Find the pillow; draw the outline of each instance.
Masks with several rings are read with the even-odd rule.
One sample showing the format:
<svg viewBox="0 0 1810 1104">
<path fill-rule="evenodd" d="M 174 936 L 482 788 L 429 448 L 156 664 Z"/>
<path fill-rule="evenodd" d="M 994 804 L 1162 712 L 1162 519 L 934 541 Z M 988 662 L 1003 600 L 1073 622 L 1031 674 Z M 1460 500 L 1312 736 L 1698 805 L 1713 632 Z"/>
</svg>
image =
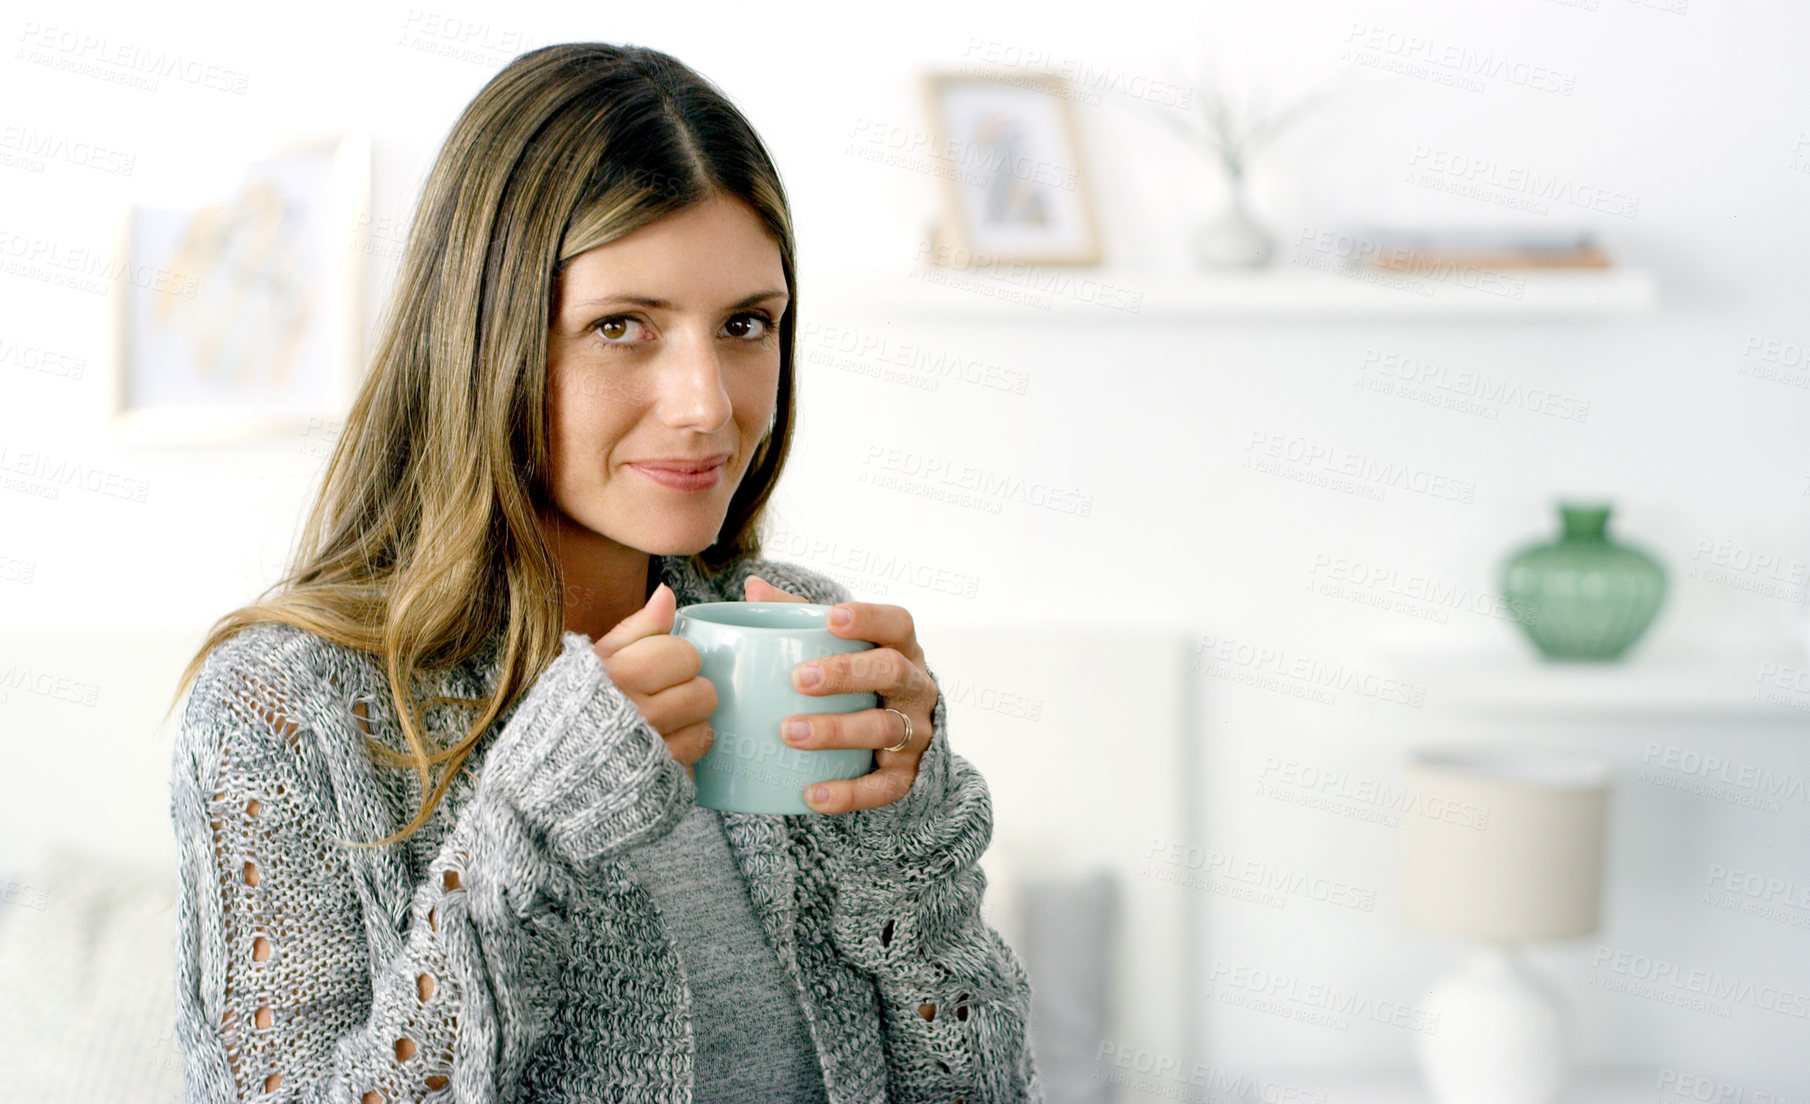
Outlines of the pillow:
<svg viewBox="0 0 1810 1104">
<path fill-rule="evenodd" d="M 53 848 L 43 862 L 0 878 L 0 1059 L 8 1098 L 47 1104 L 107 1102 L 173 1104 L 181 1095 L 180 1053 L 174 1038 L 173 952 L 175 872 L 64 847 Z"/>
</svg>

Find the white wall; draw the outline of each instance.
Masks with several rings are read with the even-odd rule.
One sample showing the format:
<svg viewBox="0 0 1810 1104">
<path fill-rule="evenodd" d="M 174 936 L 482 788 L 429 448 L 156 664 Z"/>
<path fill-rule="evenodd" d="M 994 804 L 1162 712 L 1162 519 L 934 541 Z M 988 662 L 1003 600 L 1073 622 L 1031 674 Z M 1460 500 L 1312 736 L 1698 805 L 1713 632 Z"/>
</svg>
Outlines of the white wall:
<svg viewBox="0 0 1810 1104">
<path fill-rule="evenodd" d="M 779 160 L 800 226 L 803 322 L 811 324 L 812 289 L 853 268 L 903 274 L 937 201 L 928 178 L 846 154 L 858 124 L 922 125 L 913 71 L 964 63 L 989 41 L 1162 80 L 1210 44 L 1238 85 L 1282 96 L 1343 72 L 1350 96 L 1285 139 L 1255 169 L 1256 209 L 1289 239 L 1304 227 L 1421 223 L 1596 227 L 1619 259 L 1657 273 L 1664 307 L 1649 319 L 1594 323 L 882 325 L 880 330 L 1029 373 L 1023 396 L 952 381 L 929 393 L 806 362 L 802 437 L 778 507 L 797 560 L 898 553 L 979 579 L 973 600 L 899 582 L 884 593 L 929 625 L 1075 607 L 1364 666 L 1427 683 L 1425 711 L 1345 695 L 1331 708 L 1205 676 L 1199 682 L 1203 845 L 1245 859 L 1319 872 L 1377 892 L 1374 914 L 1294 900 L 1279 910 L 1205 894 L 1204 954 L 1409 1002 L 1455 950 L 1405 932 L 1394 915 L 1393 833 L 1251 794 L 1268 756 L 1385 779 L 1414 738 L 1478 733 L 1440 707 L 1443 685 L 1386 645 L 1405 633 L 1431 651 L 1515 646 L 1507 623 L 1460 610 L 1443 625 L 1311 592 L 1316 564 L 1341 558 L 1490 592 L 1504 551 L 1548 531 L 1555 493 L 1601 490 L 1619 504 L 1612 527 L 1666 559 L 1675 589 L 1641 656 L 1802 640 L 1803 586 L 1784 601 L 1689 576 L 1700 546 L 1728 543 L 1805 569 L 1809 369 L 1771 381 L 1740 372 L 1751 338 L 1810 345 L 1802 246 L 1810 232 L 1810 14 L 1782 4 L 1499 1 L 1488 4 L 1118 4 L 1059 19 L 1039 5 L 931 5 L 906 17 L 730 4 L 654 6 L 315 5 L 305 16 L 91 4 L 41 6 L 8 19 L 8 35 L 37 24 L 184 52 L 250 75 L 244 96 L 173 82 L 149 93 L 11 58 L 0 62 L 0 120 L 134 153 L 129 178 L 53 163 L 40 175 L 0 164 L 0 230 L 106 250 L 106 221 L 122 203 L 164 200 L 230 176 L 233 157 L 279 130 L 370 126 L 377 136 L 377 213 L 404 216 L 435 145 L 463 102 L 521 45 L 593 37 L 665 48 L 720 83 L 751 117 Z M 0 363 L 0 448 L 49 452 L 149 482 L 143 504 L 69 490 L 53 501 L 0 490 L 0 560 L 29 564 L 29 582 L 0 578 L 0 609 L 11 626 L 197 628 L 267 585 L 282 561 L 320 462 L 315 440 L 173 449 L 114 447 L 100 430 L 107 356 L 97 298 L 0 272 L 0 338 L 85 359 L 80 382 Z M 1810 1092 L 1797 1052 L 1805 1021 L 1740 1004 L 1726 1017 L 1599 991 L 1589 961 L 1599 944 L 1810 991 L 1804 928 L 1700 904 L 1709 866 L 1740 863 L 1810 883 L 1810 804 L 1769 814 L 1639 781 L 1642 750 L 1655 740 L 1722 753 L 1801 780 L 1810 776 L 1810 732 L 1789 708 L 1768 723 L 1606 721 L 1532 733 L 1604 749 L 1623 767 L 1604 933 L 1541 957 L 1582 1001 L 1584 1057 L 1735 1079 L 1750 1091 Z M 1205 161 L 1183 151 L 1128 96 L 1077 107 L 1112 264 L 1162 272 L 1186 267 L 1185 238 L 1223 193 Z M 84 748 L 42 745 L 18 704 L 0 703 L 0 755 L 29 791 L 0 813 L 14 833 L 72 816 L 68 834 L 104 838 L 111 803 L 71 808 L 85 769 L 103 773 L 96 792 L 140 795 L 165 775 L 111 774 Z M 1300 436 L 1475 481 L 1470 505 L 1393 491 L 1377 502 L 1240 469 L 1257 431 Z M 1362 1022 L 1343 1032 L 1210 1004 L 1203 1053 L 1223 1067 L 1407 1061 L 1409 1033 Z M 863 486 L 860 462 L 874 444 L 1077 489 L 1094 500 L 1089 518 L 1008 503 L 995 515 Z M 1360 363 L 1371 350 L 1478 371 L 1590 403 L 1583 423 L 1512 409 L 1491 420 L 1357 390 Z M 1633 218 L 1559 205 L 1543 216 L 1424 189 L 1407 178 L 1423 146 L 1573 180 L 1639 201 Z M 1342 61 L 1356 26 L 1432 39 L 1572 76 L 1569 96 L 1490 79 L 1479 93 Z M 476 61 L 417 48 L 429 14 L 482 25 Z M 116 834 L 122 848 L 156 851 L 135 818 Z"/>
</svg>

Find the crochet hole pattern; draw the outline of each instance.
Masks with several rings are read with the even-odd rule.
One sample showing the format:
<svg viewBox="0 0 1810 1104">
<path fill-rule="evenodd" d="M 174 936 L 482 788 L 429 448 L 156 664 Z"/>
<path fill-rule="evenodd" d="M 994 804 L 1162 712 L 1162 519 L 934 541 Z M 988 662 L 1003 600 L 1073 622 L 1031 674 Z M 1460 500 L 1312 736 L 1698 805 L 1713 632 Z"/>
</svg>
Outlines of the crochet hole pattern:
<svg viewBox="0 0 1810 1104">
<path fill-rule="evenodd" d="M 217 709 L 239 721 L 239 732 L 222 743 L 208 814 L 223 932 L 229 952 L 219 1024 L 222 1048 L 242 1099 L 275 1092 L 301 1075 L 306 1081 L 332 1047 L 319 1043 L 321 1031 L 330 1037 L 361 1028 L 370 1032 L 369 1052 L 358 1068 L 342 1071 L 353 1079 L 352 1098 L 368 1104 L 415 1098 L 421 1085 L 436 1091 L 449 1087 L 459 1020 L 441 991 L 446 957 L 437 939 L 428 941 L 420 969 L 400 978 L 387 999 L 354 1008 L 337 1022 L 326 1026 L 294 1011 L 320 1006 L 332 956 L 343 943 L 359 937 L 355 916 L 327 909 L 318 898 L 323 883 L 336 880 L 346 860 L 333 846 L 328 827 L 303 787 L 291 785 L 293 766 L 267 751 L 259 734 L 270 733 L 300 761 L 311 729 L 291 719 L 307 713 L 285 692 L 281 675 L 261 679 L 232 668 Z M 348 727 L 371 732 L 366 700 L 340 707 Z M 439 871 L 443 895 L 465 890 L 460 870 Z M 282 860 L 299 842 L 314 866 L 293 869 Z M 438 933 L 437 906 L 427 912 L 428 930 Z"/>
<path fill-rule="evenodd" d="M 954 1014 L 957 1021 L 964 1022 L 968 1019 L 970 992 L 962 991 L 956 994 L 954 1001 Z M 938 1009 L 937 1000 L 927 996 L 917 1007 L 918 1014 L 928 1023 L 934 1023 Z M 894 920 L 889 918 L 882 926 L 879 935 L 879 942 L 884 947 L 890 947 L 894 933 Z M 954 1072 L 948 1062 L 938 1057 L 936 1064 L 943 1074 L 949 1075 Z M 948 970 L 940 964 L 932 964 L 941 981 L 948 982 Z M 965 1098 L 955 1098 L 952 1104 L 965 1104 Z"/>
</svg>

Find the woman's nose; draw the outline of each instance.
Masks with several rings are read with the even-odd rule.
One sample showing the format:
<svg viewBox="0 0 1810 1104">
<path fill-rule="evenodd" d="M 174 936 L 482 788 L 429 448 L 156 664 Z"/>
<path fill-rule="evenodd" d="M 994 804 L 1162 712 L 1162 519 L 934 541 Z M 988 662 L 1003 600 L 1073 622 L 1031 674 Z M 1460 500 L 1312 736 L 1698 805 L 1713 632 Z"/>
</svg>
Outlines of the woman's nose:
<svg viewBox="0 0 1810 1104">
<path fill-rule="evenodd" d="M 660 403 L 664 419 L 675 428 L 693 428 L 707 432 L 719 430 L 733 415 L 733 407 L 722 380 L 722 357 L 713 337 L 689 332 L 673 344 L 669 362 L 662 366 Z"/>
</svg>

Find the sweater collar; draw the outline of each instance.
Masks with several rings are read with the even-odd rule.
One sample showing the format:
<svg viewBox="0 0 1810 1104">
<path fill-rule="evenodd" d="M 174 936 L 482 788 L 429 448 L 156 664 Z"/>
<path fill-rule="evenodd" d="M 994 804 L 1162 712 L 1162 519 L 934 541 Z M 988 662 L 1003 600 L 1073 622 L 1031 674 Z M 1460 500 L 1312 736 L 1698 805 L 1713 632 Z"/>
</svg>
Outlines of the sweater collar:
<svg viewBox="0 0 1810 1104">
<path fill-rule="evenodd" d="M 712 579 L 705 579 L 691 563 L 688 557 L 659 555 L 654 557 L 659 578 L 673 590 L 680 606 L 701 602 L 722 601 L 727 597 L 720 586 L 731 577 L 729 572 L 720 573 Z"/>
</svg>

